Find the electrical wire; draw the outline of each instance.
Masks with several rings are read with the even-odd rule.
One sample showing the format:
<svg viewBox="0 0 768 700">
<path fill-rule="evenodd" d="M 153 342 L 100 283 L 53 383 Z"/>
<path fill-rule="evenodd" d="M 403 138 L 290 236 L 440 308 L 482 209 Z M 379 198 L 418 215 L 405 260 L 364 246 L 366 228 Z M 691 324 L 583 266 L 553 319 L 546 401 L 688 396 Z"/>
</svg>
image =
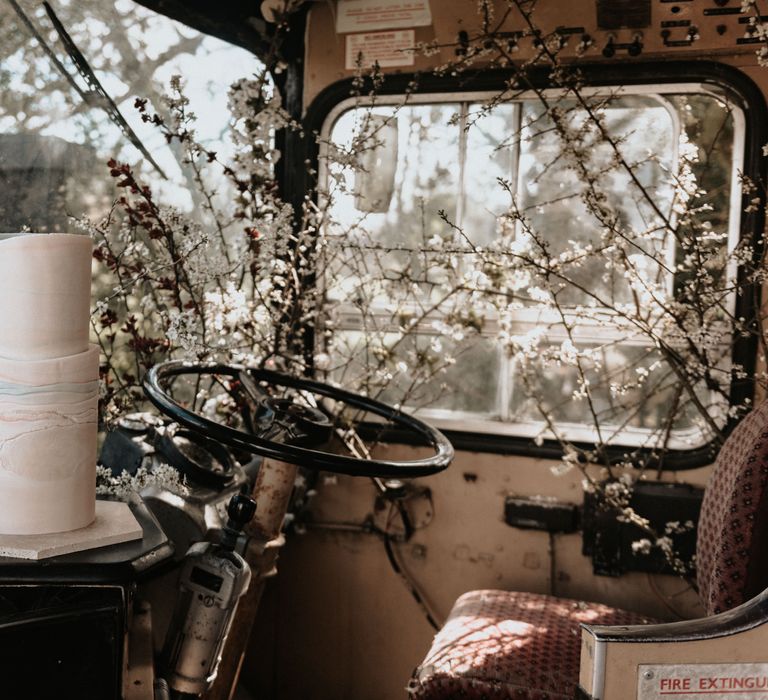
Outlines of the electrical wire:
<svg viewBox="0 0 768 700">
<path fill-rule="evenodd" d="M 557 596 L 556 579 L 557 574 L 556 551 L 556 545 L 555 534 L 550 531 L 548 535 L 549 563 L 550 565 L 549 578 L 550 576 L 549 593 L 552 596 Z"/>
<path fill-rule="evenodd" d="M 674 606 L 670 600 L 670 597 L 666 595 L 659 589 L 658 584 L 653 574 L 649 573 L 646 576 L 651 590 L 660 603 L 674 616 L 676 620 L 683 620 L 688 618 L 683 613 Z M 685 593 L 693 587 L 689 585 L 689 587 L 673 595 L 672 597 L 676 597 Z"/>
<path fill-rule="evenodd" d="M 303 524 L 307 529 L 328 530 L 332 531 L 374 535 L 381 537 L 383 542 L 388 561 L 393 571 L 405 586 L 432 628 L 437 631 L 442 627 L 430 610 L 424 597 L 406 569 L 398 560 L 394 545 L 398 543 L 397 536 L 387 531 L 376 527 L 370 522 L 363 523 L 317 522 L 309 521 Z"/>
<path fill-rule="evenodd" d="M 389 531 L 393 513 L 397 513 L 403 519 L 403 513 L 400 508 L 395 508 L 393 503 L 390 509 L 387 519 L 387 524 L 386 529 L 382 532 L 385 551 L 392 569 L 404 584 L 424 615 L 427 621 L 435 631 L 439 631 L 441 627 L 430 610 L 424 598 L 417 585 L 403 565 L 398 561 L 393 544 L 397 542 Z M 402 523 L 406 528 L 406 521 Z"/>
<path fill-rule="evenodd" d="M 393 570 L 403 582 L 413 598 L 423 613 L 430 626 L 436 631 L 440 630 L 441 626 L 436 620 L 428 608 L 421 594 L 415 584 L 409 577 L 407 573 L 400 565 L 396 558 L 392 544 L 392 536 L 385 532 L 383 540 L 386 553 L 390 564 Z"/>
</svg>

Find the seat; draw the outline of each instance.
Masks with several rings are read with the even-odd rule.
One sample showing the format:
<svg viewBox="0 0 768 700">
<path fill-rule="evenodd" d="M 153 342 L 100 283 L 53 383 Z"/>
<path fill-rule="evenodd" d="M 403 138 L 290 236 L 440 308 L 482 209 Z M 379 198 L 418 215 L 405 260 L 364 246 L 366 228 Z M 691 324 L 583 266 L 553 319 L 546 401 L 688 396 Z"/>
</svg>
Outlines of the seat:
<svg viewBox="0 0 768 700">
<path fill-rule="evenodd" d="M 414 672 L 408 687 L 411 700 L 463 698 L 538 700 L 573 699 L 577 692 L 582 625 L 633 625 L 653 622 L 641 615 L 599 604 L 558 598 L 540 594 L 484 590 L 466 593 L 456 601 L 443 628 L 436 635 L 426 658 Z M 748 413 L 727 439 L 719 453 L 702 502 L 697 535 L 697 588 L 708 617 L 729 610 L 755 597 L 768 586 L 768 507 L 768 401 Z"/>
</svg>

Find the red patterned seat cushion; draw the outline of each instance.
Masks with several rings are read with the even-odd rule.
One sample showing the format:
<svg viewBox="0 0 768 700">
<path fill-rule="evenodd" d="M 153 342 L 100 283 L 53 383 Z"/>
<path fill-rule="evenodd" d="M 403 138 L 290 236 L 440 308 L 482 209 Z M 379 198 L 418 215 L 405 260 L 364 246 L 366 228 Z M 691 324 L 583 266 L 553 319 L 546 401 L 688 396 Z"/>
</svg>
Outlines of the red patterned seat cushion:
<svg viewBox="0 0 768 700">
<path fill-rule="evenodd" d="M 482 590 L 465 593 L 456 602 L 445 625 L 436 636 L 425 660 L 415 672 L 409 687 L 410 698 L 422 700 L 460 698 L 477 698 L 496 700 L 509 698 L 535 700 L 563 699 L 572 700 L 578 683 L 581 623 L 615 625 L 650 623 L 648 618 L 606 606 L 537 594 Z"/>
<path fill-rule="evenodd" d="M 768 586 L 768 571 L 765 554 L 768 538 L 768 504 L 765 499 L 768 489 L 768 401 L 758 406 L 741 421 L 725 442 L 717 457 L 716 464 L 705 493 L 698 525 L 697 544 L 697 581 L 700 598 L 709 616 L 732 608 L 750 599 Z"/>
</svg>

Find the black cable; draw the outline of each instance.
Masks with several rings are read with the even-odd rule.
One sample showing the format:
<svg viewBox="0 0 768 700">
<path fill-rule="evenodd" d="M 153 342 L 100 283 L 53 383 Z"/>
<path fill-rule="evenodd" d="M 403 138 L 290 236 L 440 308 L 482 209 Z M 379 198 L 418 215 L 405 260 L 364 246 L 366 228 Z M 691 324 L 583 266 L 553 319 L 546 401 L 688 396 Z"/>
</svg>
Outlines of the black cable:
<svg viewBox="0 0 768 700">
<path fill-rule="evenodd" d="M 404 584 L 434 630 L 439 631 L 442 627 L 435 619 L 429 610 L 415 583 L 411 579 L 407 571 L 398 562 L 392 544 L 397 542 L 396 537 L 387 531 L 379 528 L 369 521 L 363 524 L 347 523 L 314 523 L 310 522 L 306 523 L 307 528 L 325 528 L 333 530 L 371 534 L 381 537 L 384 544 L 385 551 L 391 568 Z"/>
<path fill-rule="evenodd" d="M 398 563 L 392 547 L 392 537 L 389 533 L 385 532 L 383 536 L 384 546 L 388 559 L 393 570 L 405 584 L 414 599 L 424 614 L 428 622 L 435 631 L 439 631 L 441 627 L 436 621 L 430 612 L 418 590 Z"/>
<path fill-rule="evenodd" d="M 549 591 L 551 596 L 556 596 L 556 582 L 557 570 L 555 546 L 556 546 L 555 535 L 552 531 L 548 533 L 549 553 L 549 559 L 550 569 L 549 573 L 550 581 Z"/>
</svg>

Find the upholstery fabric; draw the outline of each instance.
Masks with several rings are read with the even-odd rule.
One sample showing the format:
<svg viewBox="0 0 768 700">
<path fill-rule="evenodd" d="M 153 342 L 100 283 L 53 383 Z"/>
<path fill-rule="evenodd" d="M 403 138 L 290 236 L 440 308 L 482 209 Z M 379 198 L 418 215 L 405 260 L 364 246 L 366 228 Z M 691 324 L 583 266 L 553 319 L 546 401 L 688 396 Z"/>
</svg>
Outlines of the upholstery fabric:
<svg viewBox="0 0 768 700">
<path fill-rule="evenodd" d="M 494 590 L 482 590 L 465 593 L 456 602 L 445 625 L 436 636 L 429 654 L 415 673 L 408 690 L 412 699 L 425 700 L 459 698 L 534 700 L 573 700 L 578 681 L 581 623 L 616 625 L 649 623 L 649 618 L 603 605 L 528 593 L 517 593 Z"/>
<path fill-rule="evenodd" d="M 487 590 L 469 592 L 458 599 L 444 627 L 439 631 L 424 662 L 415 672 L 408 689 L 412 700 L 449 700 L 457 698 L 536 700 L 571 700 L 575 694 L 579 674 L 580 624 L 620 625 L 649 623 L 643 616 L 601 605 L 526 593 Z M 709 616 L 739 605 L 768 587 L 768 493 L 768 402 L 764 402 L 744 418 L 728 438 L 718 456 L 702 503 L 697 536 L 697 579 L 699 594 Z"/>
<path fill-rule="evenodd" d="M 765 557 L 764 547 L 768 542 L 767 521 L 757 515 L 765 511 L 768 482 L 768 402 L 764 402 L 748 414 L 737 426 L 725 442 L 717 458 L 715 467 L 705 493 L 698 526 L 697 545 L 697 581 L 700 597 L 709 616 L 732 608 L 746 601 L 768 586 L 761 560 Z"/>
</svg>

